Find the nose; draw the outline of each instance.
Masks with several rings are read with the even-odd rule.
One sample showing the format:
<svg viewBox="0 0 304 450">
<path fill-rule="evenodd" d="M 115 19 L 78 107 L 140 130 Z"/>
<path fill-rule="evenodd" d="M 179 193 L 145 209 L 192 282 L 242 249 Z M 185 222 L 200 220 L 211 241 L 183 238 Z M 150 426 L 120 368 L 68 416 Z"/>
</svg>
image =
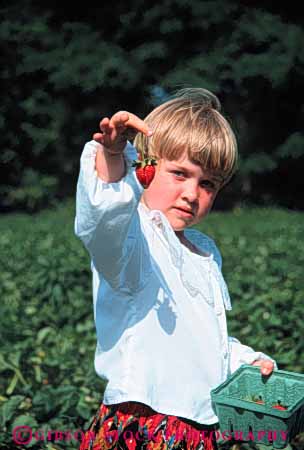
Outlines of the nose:
<svg viewBox="0 0 304 450">
<path fill-rule="evenodd" d="M 190 203 L 194 203 L 198 200 L 199 194 L 199 188 L 198 184 L 189 180 L 189 183 L 186 183 L 182 196 L 186 201 Z"/>
</svg>

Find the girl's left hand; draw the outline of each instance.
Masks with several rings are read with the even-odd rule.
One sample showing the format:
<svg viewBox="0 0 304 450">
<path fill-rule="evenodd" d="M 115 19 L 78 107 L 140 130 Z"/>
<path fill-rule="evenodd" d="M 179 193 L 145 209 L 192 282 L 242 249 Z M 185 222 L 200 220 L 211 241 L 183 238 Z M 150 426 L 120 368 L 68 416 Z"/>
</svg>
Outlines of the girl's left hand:
<svg viewBox="0 0 304 450">
<path fill-rule="evenodd" d="M 259 366 L 260 366 L 261 373 L 262 375 L 267 376 L 271 374 L 273 372 L 274 368 L 274 364 L 272 361 L 264 359 L 260 359 L 255 361 L 250 365 Z"/>
</svg>

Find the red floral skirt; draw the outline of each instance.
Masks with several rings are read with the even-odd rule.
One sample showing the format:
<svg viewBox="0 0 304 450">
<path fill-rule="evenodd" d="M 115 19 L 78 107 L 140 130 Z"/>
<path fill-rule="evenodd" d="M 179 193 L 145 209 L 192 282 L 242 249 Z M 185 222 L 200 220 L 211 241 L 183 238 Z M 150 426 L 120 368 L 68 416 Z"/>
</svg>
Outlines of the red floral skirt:
<svg viewBox="0 0 304 450">
<path fill-rule="evenodd" d="M 179 417 L 158 413 L 146 405 L 136 402 L 125 402 L 115 405 L 106 405 L 102 403 L 91 423 L 88 430 L 84 434 L 79 450 L 111 450 L 115 449 L 128 450 L 138 450 L 142 449 L 147 450 L 168 450 L 172 449 L 197 450 L 217 450 L 215 430 L 219 427 L 215 425 L 210 426 L 204 425 Z"/>
</svg>

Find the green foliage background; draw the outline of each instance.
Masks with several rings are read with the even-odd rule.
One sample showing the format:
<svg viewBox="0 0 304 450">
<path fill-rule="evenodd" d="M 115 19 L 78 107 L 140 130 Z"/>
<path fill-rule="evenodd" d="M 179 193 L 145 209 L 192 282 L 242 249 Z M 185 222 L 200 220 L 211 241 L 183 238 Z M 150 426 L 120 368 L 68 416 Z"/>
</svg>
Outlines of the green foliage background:
<svg viewBox="0 0 304 450">
<path fill-rule="evenodd" d="M 165 0 L 160 3 L 144 0 L 136 0 L 91 6 L 73 4 L 73 8 L 65 8 L 57 3 L 22 0 L 1 5 L 0 42 L 1 55 L 0 76 L 2 91 L 0 113 L 0 200 L 3 211 L 22 209 L 35 211 L 73 194 L 81 148 L 98 128 L 99 120 L 105 115 L 109 116 L 118 110 L 129 110 L 143 117 L 152 107 L 178 88 L 188 86 L 203 86 L 212 90 L 219 96 L 224 110 L 237 133 L 241 154 L 239 177 L 226 190 L 219 207 L 226 208 L 239 203 L 273 204 L 303 209 L 303 184 L 304 140 L 303 129 L 304 55 L 303 51 L 304 33 L 299 5 L 276 5 L 272 2 L 243 2 L 187 0 Z"/>
<path fill-rule="evenodd" d="M 11 433 L 15 426 L 27 424 L 36 430 L 85 430 L 101 402 L 105 384 L 95 375 L 93 362 L 96 342 L 91 291 L 91 276 L 89 258 L 82 244 L 73 234 L 74 204 L 63 204 L 59 209 L 46 211 L 37 215 L 11 215 L 0 220 L 0 294 L 1 302 L 0 325 L 0 427 L 4 432 L 0 434 L 0 448 L 15 449 Z M 213 212 L 199 228 L 216 240 L 223 257 L 223 271 L 227 281 L 234 309 L 227 314 L 229 334 L 240 339 L 242 343 L 263 351 L 276 359 L 280 369 L 303 373 L 304 367 L 302 356 L 304 351 L 303 330 L 303 300 L 304 284 L 303 277 L 304 251 L 303 236 L 304 228 L 303 213 L 289 212 L 277 209 L 236 209 L 232 212 Z M 48 450 L 59 448 L 77 448 L 77 441 L 73 438 L 70 443 L 66 441 L 49 443 Z M 46 447 L 34 440 L 26 448 L 41 449 Z M 304 443 L 302 438 L 294 448 L 301 450 Z"/>
<path fill-rule="evenodd" d="M 178 88 L 190 86 L 203 86 L 215 92 L 222 102 L 223 110 L 236 132 L 241 155 L 238 175 L 224 191 L 217 204 L 217 209 L 233 208 L 230 213 L 215 212 L 204 223 L 202 229 L 215 238 L 223 254 L 225 274 L 233 302 L 233 311 L 227 314 L 230 333 L 242 341 L 273 356 L 281 369 L 303 372 L 303 238 L 303 214 L 279 209 L 246 209 L 238 205 L 276 205 L 301 210 L 304 206 L 303 196 L 304 140 L 303 128 L 304 56 L 303 50 L 304 34 L 300 6 L 274 3 L 186 0 L 165 0 L 160 3 L 144 0 L 67 7 L 57 3 L 23 0 L 6 2 L 0 6 L 0 78 L 2 90 L 0 110 L 0 210 L 6 212 L 22 210 L 30 213 L 59 204 L 67 197 L 74 195 L 82 147 L 97 129 L 99 120 L 119 110 L 129 110 L 143 117 Z M 0 219 L 0 293 L 1 297 L 0 324 L 0 433 L 0 448 L 15 449 L 10 430 L 19 424 L 41 429 L 76 430 L 86 429 L 102 398 L 104 384 L 94 373 L 95 331 L 93 317 L 89 258 L 81 244 L 73 235 L 74 205 L 65 202 L 60 208 L 35 215 L 12 214 Z M 78 447 L 74 445 L 49 443 L 48 449 Z M 45 445 L 33 442 L 23 448 L 42 449 Z M 295 443 L 295 448 L 304 450 L 302 438 Z"/>
</svg>

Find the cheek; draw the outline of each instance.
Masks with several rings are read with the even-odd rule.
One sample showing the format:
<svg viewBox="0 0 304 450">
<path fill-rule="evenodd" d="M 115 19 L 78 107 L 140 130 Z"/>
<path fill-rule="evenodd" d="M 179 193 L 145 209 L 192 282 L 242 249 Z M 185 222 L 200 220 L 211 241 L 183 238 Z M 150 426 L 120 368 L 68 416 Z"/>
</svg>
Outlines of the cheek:
<svg viewBox="0 0 304 450">
<path fill-rule="evenodd" d="M 202 198 L 201 197 L 200 206 L 201 210 L 205 210 L 209 211 L 211 208 L 214 202 L 216 197 L 216 193 L 212 192 L 205 192 Z"/>
<path fill-rule="evenodd" d="M 151 183 L 150 187 L 146 190 L 145 196 L 149 203 L 151 207 L 155 209 L 159 209 L 163 211 L 167 210 L 175 201 L 176 194 L 171 183 L 163 177 L 164 178 L 157 178 Z"/>
<path fill-rule="evenodd" d="M 173 188 L 172 184 L 169 178 L 164 174 L 160 173 L 155 178 L 155 183 L 153 179 L 151 186 L 155 195 L 160 196 L 159 200 L 160 199 L 165 196 L 167 197 L 171 195 L 173 190 L 172 188 Z"/>
<path fill-rule="evenodd" d="M 155 177 L 149 187 L 144 192 L 143 196 L 150 208 L 151 209 L 161 209 L 162 205 L 164 202 L 164 198 L 166 191 L 166 190 L 163 185 L 163 184 L 158 176 L 155 176 Z"/>
</svg>

